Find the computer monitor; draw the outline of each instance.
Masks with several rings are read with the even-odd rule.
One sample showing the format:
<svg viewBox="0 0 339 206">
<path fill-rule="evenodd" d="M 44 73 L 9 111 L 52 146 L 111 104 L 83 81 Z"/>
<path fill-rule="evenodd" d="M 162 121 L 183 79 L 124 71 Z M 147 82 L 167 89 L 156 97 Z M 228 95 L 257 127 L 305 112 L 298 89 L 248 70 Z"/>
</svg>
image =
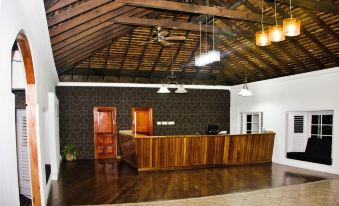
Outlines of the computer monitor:
<svg viewBox="0 0 339 206">
<path fill-rule="evenodd" d="M 206 126 L 206 134 L 209 135 L 214 135 L 219 133 L 219 125 L 215 124 L 208 123 Z"/>
</svg>

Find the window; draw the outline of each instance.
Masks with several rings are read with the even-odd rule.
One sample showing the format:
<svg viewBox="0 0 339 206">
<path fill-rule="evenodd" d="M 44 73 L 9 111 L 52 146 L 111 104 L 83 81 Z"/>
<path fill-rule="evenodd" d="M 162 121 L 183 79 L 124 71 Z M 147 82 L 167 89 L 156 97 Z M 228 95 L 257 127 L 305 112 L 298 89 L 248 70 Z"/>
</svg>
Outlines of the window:
<svg viewBox="0 0 339 206">
<path fill-rule="evenodd" d="M 263 113 L 261 112 L 255 112 L 251 113 L 240 113 L 240 117 L 241 121 L 240 126 L 240 132 L 243 133 L 255 133 L 262 132 L 263 118 Z"/>
<path fill-rule="evenodd" d="M 333 118 L 333 115 L 329 114 L 313 114 L 311 118 L 311 137 L 317 137 L 315 138 L 321 139 L 324 137 L 332 137 Z"/>
</svg>

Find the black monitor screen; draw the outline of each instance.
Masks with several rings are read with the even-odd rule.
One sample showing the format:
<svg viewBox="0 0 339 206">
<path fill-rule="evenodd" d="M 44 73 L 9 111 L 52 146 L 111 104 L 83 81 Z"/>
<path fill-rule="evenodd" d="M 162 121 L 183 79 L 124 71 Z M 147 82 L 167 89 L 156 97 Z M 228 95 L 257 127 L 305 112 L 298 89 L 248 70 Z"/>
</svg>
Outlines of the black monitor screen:
<svg viewBox="0 0 339 206">
<path fill-rule="evenodd" d="M 220 133 L 219 132 L 219 125 L 215 124 L 207 124 L 206 127 L 206 134 L 212 134 L 212 135 Z"/>
</svg>

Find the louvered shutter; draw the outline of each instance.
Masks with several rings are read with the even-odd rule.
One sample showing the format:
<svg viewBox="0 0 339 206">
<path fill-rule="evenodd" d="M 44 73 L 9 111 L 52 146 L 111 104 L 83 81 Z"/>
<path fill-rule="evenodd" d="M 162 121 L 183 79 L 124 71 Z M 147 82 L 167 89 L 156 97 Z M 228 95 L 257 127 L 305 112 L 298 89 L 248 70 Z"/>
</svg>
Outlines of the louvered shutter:
<svg viewBox="0 0 339 206">
<path fill-rule="evenodd" d="M 26 111 L 21 109 L 17 111 L 17 148 L 18 152 L 19 184 L 20 194 L 22 194 L 30 198 L 31 196 L 30 172 L 29 167 L 29 158 L 28 147 L 27 130 L 27 126 Z"/>
</svg>

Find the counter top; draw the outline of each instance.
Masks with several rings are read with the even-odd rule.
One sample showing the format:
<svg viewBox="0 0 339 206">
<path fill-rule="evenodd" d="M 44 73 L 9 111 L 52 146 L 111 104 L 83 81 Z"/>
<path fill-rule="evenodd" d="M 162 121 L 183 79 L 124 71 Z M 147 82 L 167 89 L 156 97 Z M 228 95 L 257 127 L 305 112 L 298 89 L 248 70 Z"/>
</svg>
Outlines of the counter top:
<svg viewBox="0 0 339 206">
<path fill-rule="evenodd" d="M 143 134 L 133 133 L 132 130 L 120 130 L 119 133 L 120 134 L 129 136 L 133 138 L 161 138 L 178 137 L 195 137 L 208 136 L 212 137 L 225 136 L 240 136 L 238 135 L 244 136 L 256 134 L 272 134 L 272 132 L 263 133 L 241 134 L 226 134 L 208 135 L 204 134 L 192 135 L 168 135 L 154 136 L 150 136 Z"/>
</svg>

